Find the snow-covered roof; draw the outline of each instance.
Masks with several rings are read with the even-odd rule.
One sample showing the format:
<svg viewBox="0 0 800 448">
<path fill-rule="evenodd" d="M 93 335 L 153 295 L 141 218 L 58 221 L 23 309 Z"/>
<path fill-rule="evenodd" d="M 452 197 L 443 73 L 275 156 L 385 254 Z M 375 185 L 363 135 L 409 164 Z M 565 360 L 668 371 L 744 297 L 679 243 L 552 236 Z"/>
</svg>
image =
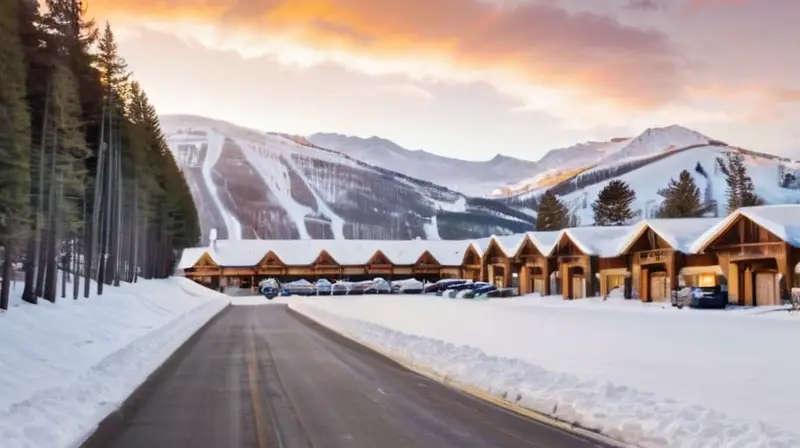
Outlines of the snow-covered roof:
<svg viewBox="0 0 800 448">
<path fill-rule="evenodd" d="M 581 227 L 565 229 L 561 231 L 560 239 L 562 235 L 567 235 L 572 242 L 586 255 L 594 255 L 602 257 L 614 257 L 619 254 L 619 250 L 625 238 L 634 230 L 634 226 L 596 227 Z"/>
<path fill-rule="evenodd" d="M 179 261 L 177 267 L 178 270 L 182 270 L 193 267 L 200 259 L 203 255 L 205 253 L 209 251 L 209 247 L 195 247 L 183 249 L 180 260 Z"/>
<path fill-rule="evenodd" d="M 550 255 L 550 254 L 557 243 L 562 233 L 561 231 L 538 231 L 534 232 L 527 232 L 527 237 L 534 245 L 538 249 L 540 253 L 546 256 Z"/>
<path fill-rule="evenodd" d="M 702 234 L 690 247 L 690 253 L 698 253 L 702 252 L 731 225 L 741 216 L 745 217 L 794 247 L 800 247 L 800 205 L 794 204 L 770 205 L 740 208 Z"/>
<path fill-rule="evenodd" d="M 526 238 L 526 233 L 521 233 L 517 234 L 498 236 L 494 235 L 491 237 L 507 257 L 512 257 L 516 255 Z M 488 243 L 487 246 L 484 250 L 488 249 Z"/>
<path fill-rule="evenodd" d="M 365 265 L 376 252 L 380 252 L 395 265 L 413 265 L 427 250 L 441 265 L 452 266 L 460 265 L 469 247 L 475 247 L 472 241 L 443 240 L 224 240 L 219 240 L 211 247 L 193 248 L 185 250 L 180 265 L 183 269 L 193 266 L 206 251 L 220 266 L 256 266 L 267 253 L 271 252 L 287 265 L 303 266 L 312 264 L 323 251 L 327 252 L 339 265 Z"/>
<path fill-rule="evenodd" d="M 651 229 L 668 244 L 674 250 L 685 253 L 689 253 L 692 244 L 702 235 L 711 228 L 720 222 L 721 218 L 676 218 L 674 219 L 652 219 L 644 220 L 633 226 L 633 230 L 622 241 L 619 251 L 620 254 L 628 251 L 640 236 L 649 228 Z"/>
</svg>

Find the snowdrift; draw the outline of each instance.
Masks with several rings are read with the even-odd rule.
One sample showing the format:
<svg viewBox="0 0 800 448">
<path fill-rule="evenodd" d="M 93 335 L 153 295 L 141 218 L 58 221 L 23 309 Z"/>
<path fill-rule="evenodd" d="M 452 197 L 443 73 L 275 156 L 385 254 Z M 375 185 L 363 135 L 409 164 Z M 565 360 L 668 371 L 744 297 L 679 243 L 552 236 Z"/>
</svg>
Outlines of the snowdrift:
<svg viewBox="0 0 800 448">
<path fill-rule="evenodd" d="M 796 315 L 682 311 L 639 303 L 587 300 L 567 303 L 557 297 L 496 300 L 485 302 L 406 296 L 399 298 L 360 298 L 299 300 L 289 307 L 354 339 L 383 350 L 437 376 L 496 396 L 518 405 L 640 447 L 781 447 L 800 446 L 798 419 L 800 408 L 789 379 L 800 375 L 800 361 L 788 355 L 800 332 Z"/>
<path fill-rule="evenodd" d="M 42 300 L 37 306 L 23 303 L 18 300 L 24 285 L 16 284 L 11 310 L 0 315 L 0 439 L 4 448 L 78 447 L 96 428 L 98 423 L 117 408 L 155 370 L 194 333 L 229 304 L 228 298 L 184 278 L 171 278 L 166 280 L 141 281 L 135 284 L 122 284 L 120 288 L 107 287 L 102 296 L 78 300 L 60 299 L 54 304 Z"/>
</svg>

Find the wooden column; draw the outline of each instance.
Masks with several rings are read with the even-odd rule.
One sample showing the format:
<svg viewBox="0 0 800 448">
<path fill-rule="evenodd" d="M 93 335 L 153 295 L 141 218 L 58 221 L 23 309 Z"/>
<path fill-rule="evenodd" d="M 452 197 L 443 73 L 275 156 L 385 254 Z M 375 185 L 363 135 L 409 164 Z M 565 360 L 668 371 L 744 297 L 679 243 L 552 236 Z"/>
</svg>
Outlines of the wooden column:
<svg viewBox="0 0 800 448">
<path fill-rule="evenodd" d="M 546 257 L 540 265 L 542 269 L 544 286 L 543 284 L 543 295 L 546 296 L 551 295 L 550 286 L 550 277 L 551 273 L 549 263 Z"/>
<path fill-rule="evenodd" d="M 649 268 L 642 268 L 640 275 L 640 300 L 643 302 L 650 302 L 650 289 Z"/>
<path fill-rule="evenodd" d="M 740 303 L 742 298 L 745 306 L 753 306 L 755 301 L 754 298 L 754 275 L 751 267 L 749 265 L 745 270 L 743 274 L 743 286 L 744 290 L 743 293 L 743 297 L 740 297 Z"/>
<path fill-rule="evenodd" d="M 733 262 L 728 262 L 728 292 L 729 304 L 739 305 L 739 272 L 738 265 Z"/>
</svg>

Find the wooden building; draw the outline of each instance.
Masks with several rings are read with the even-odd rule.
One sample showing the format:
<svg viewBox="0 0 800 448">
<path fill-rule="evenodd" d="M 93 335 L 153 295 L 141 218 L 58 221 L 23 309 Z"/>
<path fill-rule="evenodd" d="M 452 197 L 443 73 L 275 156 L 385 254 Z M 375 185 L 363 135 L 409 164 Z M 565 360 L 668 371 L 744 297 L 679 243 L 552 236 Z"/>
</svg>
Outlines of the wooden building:
<svg viewBox="0 0 800 448">
<path fill-rule="evenodd" d="M 519 294 L 535 293 L 545 296 L 552 294 L 551 289 L 551 279 L 557 268 L 557 261 L 549 256 L 561 233 L 557 231 L 546 231 L 542 232 L 528 232 L 513 255 L 514 265 L 518 267 L 519 287 Z"/>
<path fill-rule="evenodd" d="M 696 253 L 707 253 L 716 255 L 721 271 L 726 279 L 729 303 L 746 306 L 759 306 L 778 305 L 789 299 L 792 286 L 798 282 L 797 275 L 800 258 L 800 205 L 776 205 L 774 206 L 750 207 L 737 210 L 711 229 L 697 240 L 691 250 Z"/>
<path fill-rule="evenodd" d="M 618 256 L 618 246 L 632 228 L 625 226 L 616 227 L 584 227 L 567 229 L 562 232 L 550 255 L 557 260 L 557 277 L 559 281 L 561 293 L 565 299 L 575 299 L 607 294 L 609 289 L 608 285 L 620 275 L 624 276 L 626 268 L 625 258 Z"/>
<path fill-rule="evenodd" d="M 524 238 L 524 234 L 517 234 L 517 235 L 498 237 L 491 237 L 482 256 L 482 263 L 483 279 L 499 288 L 513 287 L 514 274 L 516 266 L 512 263 L 513 256 L 517 249 L 517 247 Z"/>
<path fill-rule="evenodd" d="M 480 253 L 476 245 L 468 241 L 393 241 L 271 240 L 245 241 L 221 240 L 206 248 L 193 248 L 185 250 L 178 267 L 185 276 L 214 289 L 220 289 L 230 285 L 256 285 L 260 280 L 271 277 L 286 281 L 305 279 L 312 281 L 319 278 L 361 280 L 383 277 L 387 279 L 412 278 L 433 281 L 443 278 L 465 278 L 480 279 L 482 266 Z"/>
<path fill-rule="evenodd" d="M 742 305 L 776 305 L 788 298 L 791 289 L 800 287 L 800 204 L 743 208 L 725 218 L 658 219 L 646 220 L 629 227 L 581 227 L 552 232 L 534 232 L 505 236 L 495 236 L 468 241 L 263 240 L 253 241 L 216 241 L 210 247 L 185 249 L 178 267 L 186 276 L 215 289 L 236 284 L 257 284 L 261 279 L 273 277 L 286 281 L 304 278 L 311 281 L 318 278 L 360 280 L 382 277 L 388 279 L 416 278 L 425 282 L 447 278 L 462 278 L 489 282 L 497 286 L 518 288 L 520 294 L 537 293 L 544 295 L 560 294 L 569 299 L 604 295 L 623 287 L 625 297 L 635 297 L 645 301 L 669 301 L 672 291 L 685 286 L 726 286 L 730 303 Z"/>
<path fill-rule="evenodd" d="M 688 254 L 690 245 L 700 236 L 721 221 L 716 218 L 693 218 L 689 219 L 653 219 L 640 222 L 630 233 L 619 250 L 619 255 L 627 260 L 628 270 L 606 280 L 606 290 L 621 286 L 625 286 L 625 296 L 629 298 L 634 297 L 646 302 L 661 302 L 670 301 L 672 292 L 682 286 L 713 286 L 717 284 L 716 274 L 719 270 L 715 256 Z"/>
</svg>

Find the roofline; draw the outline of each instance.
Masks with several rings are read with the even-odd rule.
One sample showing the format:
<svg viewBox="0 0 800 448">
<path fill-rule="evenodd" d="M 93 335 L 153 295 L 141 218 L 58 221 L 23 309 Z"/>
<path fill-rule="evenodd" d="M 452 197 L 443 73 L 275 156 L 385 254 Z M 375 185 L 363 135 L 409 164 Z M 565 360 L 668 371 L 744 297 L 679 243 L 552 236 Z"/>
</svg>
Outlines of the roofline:
<svg viewBox="0 0 800 448">
<path fill-rule="evenodd" d="M 699 236 L 697 240 L 689 247 L 689 253 L 696 254 L 704 253 L 713 242 L 715 240 L 730 229 L 737 219 L 743 216 L 741 210 L 742 209 L 737 209 L 717 224 L 717 230 L 704 238 L 705 234 Z M 707 229 L 706 233 L 714 228 Z"/>
</svg>

